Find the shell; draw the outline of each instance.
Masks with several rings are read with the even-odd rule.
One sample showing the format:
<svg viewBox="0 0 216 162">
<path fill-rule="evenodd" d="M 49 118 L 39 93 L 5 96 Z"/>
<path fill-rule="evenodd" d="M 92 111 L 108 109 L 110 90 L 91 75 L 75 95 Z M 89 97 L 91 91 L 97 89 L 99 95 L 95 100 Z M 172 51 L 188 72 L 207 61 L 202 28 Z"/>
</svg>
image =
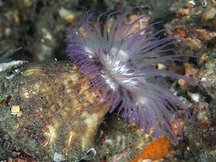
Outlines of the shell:
<svg viewBox="0 0 216 162">
<path fill-rule="evenodd" d="M 0 91 L 4 92 L 0 97 L 0 99 L 3 98 L 0 107 L 1 111 L 0 120 L 0 131 L 4 142 L 1 146 L 3 151 L 0 155 L 3 159 L 5 155 L 11 154 L 14 149 L 17 151 L 22 150 L 27 154 L 37 160 L 54 160 L 58 157 L 61 157 L 60 160 L 65 160 L 78 161 L 82 159 L 92 159 L 96 153 L 94 143 L 94 139 L 98 128 L 109 108 L 106 102 L 105 103 L 99 99 L 100 95 L 99 91 L 95 92 L 95 88 L 89 84 L 81 73 L 76 70 L 78 68 L 71 62 L 47 62 L 49 63 L 26 64 L 22 67 L 13 69 L 13 77 L 8 77 L 8 72 L 5 72 L 7 76 L 1 83 L 2 83 Z M 7 148 L 3 148 L 6 142 L 8 143 Z M 5 138 L 9 136 L 9 140 Z"/>
<path fill-rule="evenodd" d="M 216 10 L 214 5 L 208 5 L 203 13 L 202 18 L 200 19 L 203 19 L 201 20 L 205 22 L 212 19 L 215 15 L 216 14 Z"/>
</svg>

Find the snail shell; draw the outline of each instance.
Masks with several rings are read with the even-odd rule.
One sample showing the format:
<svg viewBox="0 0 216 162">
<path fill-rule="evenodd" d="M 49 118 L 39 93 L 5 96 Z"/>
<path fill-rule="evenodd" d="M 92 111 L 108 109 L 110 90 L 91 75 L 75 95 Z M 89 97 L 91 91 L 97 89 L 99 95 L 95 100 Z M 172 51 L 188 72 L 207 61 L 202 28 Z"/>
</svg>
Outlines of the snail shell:
<svg viewBox="0 0 216 162">
<path fill-rule="evenodd" d="M 11 77 L 8 77 L 8 71 L 7 76 L 2 79 L 1 90 L 3 92 L 0 97 L 1 101 L 0 109 L 1 113 L 0 118 L 0 131 L 11 137 L 10 145 L 8 146 L 7 155 L 14 147 L 17 150 L 22 150 L 27 154 L 38 160 L 54 160 L 56 155 L 61 156 L 61 159 L 68 159 L 74 161 L 78 161 L 86 157 L 89 151 L 93 150 L 92 157 L 88 157 L 89 160 L 94 157 L 96 153 L 94 146 L 94 140 L 97 130 L 105 115 L 109 110 L 109 106 L 100 99 L 100 91 L 95 91 L 95 87 L 91 86 L 84 77 L 82 73 L 79 72 L 72 62 L 45 62 L 47 63 L 23 64 L 21 67 L 13 69 L 13 73 Z"/>
</svg>

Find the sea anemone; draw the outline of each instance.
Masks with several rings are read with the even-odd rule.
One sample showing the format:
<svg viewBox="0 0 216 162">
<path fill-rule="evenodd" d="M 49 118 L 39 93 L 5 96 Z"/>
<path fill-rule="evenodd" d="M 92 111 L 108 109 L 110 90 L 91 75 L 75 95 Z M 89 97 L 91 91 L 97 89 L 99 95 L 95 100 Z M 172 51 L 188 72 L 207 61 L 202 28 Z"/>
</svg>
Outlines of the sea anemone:
<svg viewBox="0 0 216 162">
<path fill-rule="evenodd" d="M 176 125 L 180 131 L 181 130 L 180 121 L 181 116 L 178 110 L 180 108 L 186 112 L 186 118 L 190 115 L 189 111 L 186 105 L 165 86 L 161 78 L 164 77 L 170 77 L 184 80 L 190 83 L 194 83 L 198 80 L 188 77 L 166 70 L 160 70 L 155 68 L 155 64 L 167 61 L 182 61 L 179 57 L 183 55 L 160 55 L 170 50 L 167 46 L 181 42 L 173 36 L 166 38 L 161 38 L 157 35 L 165 30 L 164 29 L 154 34 L 151 34 L 154 29 L 153 27 L 156 23 L 149 25 L 133 34 L 129 32 L 133 27 L 136 22 L 143 18 L 142 16 L 130 24 L 125 23 L 126 16 L 135 8 L 133 8 L 123 13 L 108 32 L 110 17 L 120 11 L 116 11 L 108 14 L 103 30 L 102 31 L 99 23 L 101 16 L 108 13 L 108 11 L 101 14 L 97 19 L 96 25 L 94 29 L 91 28 L 89 21 L 93 13 L 86 12 L 83 18 L 83 24 L 86 35 L 85 37 L 79 30 L 77 25 L 77 33 L 73 29 L 68 29 L 71 35 L 67 35 L 66 41 L 68 41 L 66 53 L 69 57 L 74 59 L 74 62 L 79 69 L 85 76 L 90 84 L 97 87 L 97 90 L 100 90 L 102 99 L 110 105 L 112 104 L 111 113 L 118 107 L 118 111 L 124 110 L 122 114 L 125 118 L 126 121 L 134 122 L 138 124 L 140 128 L 144 130 L 145 134 L 149 132 L 151 127 L 154 126 L 155 134 L 158 140 L 160 135 L 164 133 L 164 126 L 166 126 L 176 141 L 176 135 L 174 131 L 173 125 Z"/>
</svg>

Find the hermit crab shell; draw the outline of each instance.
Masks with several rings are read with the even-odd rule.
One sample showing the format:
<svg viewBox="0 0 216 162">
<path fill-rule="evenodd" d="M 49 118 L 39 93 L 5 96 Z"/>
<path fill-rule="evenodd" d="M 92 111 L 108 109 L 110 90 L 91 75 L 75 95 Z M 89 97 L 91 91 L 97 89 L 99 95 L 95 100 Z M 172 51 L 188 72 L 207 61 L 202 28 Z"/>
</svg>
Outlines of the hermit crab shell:
<svg viewBox="0 0 216 162">
<path fill-rule="evenodd" d="M 12 71 L 4 73 L 5 77 L 1 82 L 1 91 L 3 92 L 0 97 L 1 101 L 0 109 L 1 113 L 0 118 L 0 129 L 3 141 L 8 142 L 7 148 L 2 148 L 3 153 L 0 153 L 0 158 L 7 154 L 11 155 L 12 150 L 20 151 L 21 150 L 37 160 L 55 160 L 56 156 L 61 157 L 61 160 L 65 160 L 78 161 L 82 159 L 90 159 L 94 157 L 96 153 L 94 146 L 94 140 L 98 127 L 109 109 L 106 102 L 105 104 L 100 98 L 100 91 L 95 91 L 95 87 L 91 86 L 84 77 L 71 62 L 49 62 L 47 63 L 25 64 L 18 68 L 14 68 Z M 8 136 L 10 140 L 5 139 Z"/>
</svg>

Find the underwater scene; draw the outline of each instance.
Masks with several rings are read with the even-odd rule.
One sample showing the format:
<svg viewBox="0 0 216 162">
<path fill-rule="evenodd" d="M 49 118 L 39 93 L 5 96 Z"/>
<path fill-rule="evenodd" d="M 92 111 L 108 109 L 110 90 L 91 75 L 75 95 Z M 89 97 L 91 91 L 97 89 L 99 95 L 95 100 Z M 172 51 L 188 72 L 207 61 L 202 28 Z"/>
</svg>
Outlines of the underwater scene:
<svg viewBox="0 0 216 162">
<path fill-rule="evenodd" d="M 0 0 L 0 162 L 176 162 L 212 162 L 216 160 L 216 0 L 68 0 L 60 1 L 48 0 Z"/>
</svg>

